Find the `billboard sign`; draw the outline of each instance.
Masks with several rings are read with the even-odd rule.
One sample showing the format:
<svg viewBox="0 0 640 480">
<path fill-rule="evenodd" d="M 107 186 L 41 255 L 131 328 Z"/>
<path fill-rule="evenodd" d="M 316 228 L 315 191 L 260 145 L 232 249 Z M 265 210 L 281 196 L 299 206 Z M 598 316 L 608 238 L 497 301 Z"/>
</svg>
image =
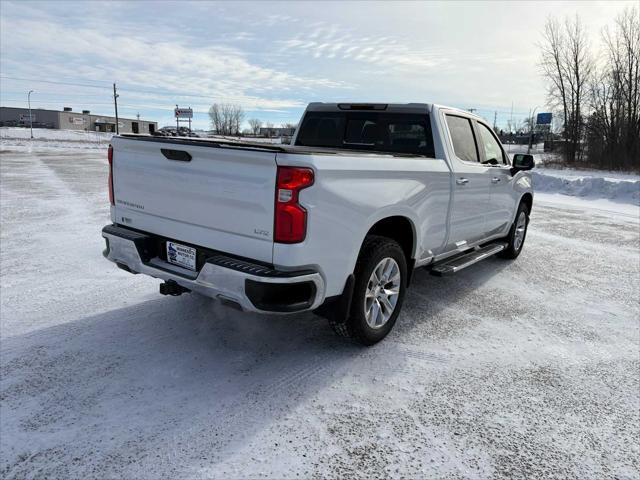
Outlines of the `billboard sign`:
<svg viewBox="0 0 640 480">
<path fill-rule="evenodd" d="M 552 113 L 548 112 L 550 113 L 539 113 L 537 114 L 536 123 L 538 125 L 548 125 L 552 123 Z"/>
<path fill-rule="evenodd" d="M 190 108 L 175 108 L 174 113 L 175 113 L 175 117 L 181 119 L 189 119 L 193 118 L 193 110 Z"/>
</svg>

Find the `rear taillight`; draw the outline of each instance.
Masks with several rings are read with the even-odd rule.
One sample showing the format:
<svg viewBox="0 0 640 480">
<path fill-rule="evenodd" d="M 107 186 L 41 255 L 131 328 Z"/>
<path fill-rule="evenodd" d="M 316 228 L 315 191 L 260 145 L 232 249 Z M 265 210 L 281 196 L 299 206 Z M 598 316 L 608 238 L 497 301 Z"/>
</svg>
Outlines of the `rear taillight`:
<svg viewBox="0 0 640 480">
<path fill-rule="evenodd" d="M 114 196 L 113 173 L 113 147 L 109 144 L 108 151 L 109 174 L 108 178 L 109 200 L 111 205 L 115 205 L 114 200 Z"/>
<path fill-rule="evenodd" d="M 277 174 L 274 225 L 274 241 L 280 243 L 298 243 L 304 241 L 306 234 L 307 212 L 299 203 L 299 191 L 310 186 L 314 183 L 314 172 L 311 168 L 289 167 L 278 167 Z"/>
</svg>

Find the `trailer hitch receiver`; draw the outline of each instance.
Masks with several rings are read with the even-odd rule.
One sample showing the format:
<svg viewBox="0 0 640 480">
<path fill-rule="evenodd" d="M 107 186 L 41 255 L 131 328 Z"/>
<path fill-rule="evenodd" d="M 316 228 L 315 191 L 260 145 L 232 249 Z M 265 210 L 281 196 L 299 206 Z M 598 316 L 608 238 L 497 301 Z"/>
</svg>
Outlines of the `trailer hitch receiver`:
<svg viewBox="0 0 640 480">
<path fill-rule="evenodd" d="M 188 293 L 191 291 L 184 287 L 183 287 L 173 280 L 168 280 L 160 284 L 159 289 L 160 294 L 165 295 L 179 296 L 184 293 Z"/>
</svg>

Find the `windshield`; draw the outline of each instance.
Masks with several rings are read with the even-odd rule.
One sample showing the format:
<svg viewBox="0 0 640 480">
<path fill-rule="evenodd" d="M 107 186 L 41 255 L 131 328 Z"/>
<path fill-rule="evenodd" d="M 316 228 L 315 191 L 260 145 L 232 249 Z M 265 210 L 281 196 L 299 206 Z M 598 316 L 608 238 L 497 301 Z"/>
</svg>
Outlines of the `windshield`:
<svg viewBox="0 0 640 480">
<path fill-rule="evenodd" d="M 305 146 L 350 149 L 419 155 L 434 157 L 433 139 L 428 114 L 389 114 L 382 112 L 307 112 L 304 118 L 296 140 L 296 145 Z"/>
</svg>

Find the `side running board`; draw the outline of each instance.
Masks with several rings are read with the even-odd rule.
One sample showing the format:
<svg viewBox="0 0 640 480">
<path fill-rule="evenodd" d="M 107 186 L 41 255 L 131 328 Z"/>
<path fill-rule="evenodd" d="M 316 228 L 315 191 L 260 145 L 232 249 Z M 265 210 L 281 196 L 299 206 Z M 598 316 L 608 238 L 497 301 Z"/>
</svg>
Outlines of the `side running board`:
<svg viewBox="0 0 640 480">
<path fill-rule="evenodd" d="M 478 248 L 462 255 L 449 259 L 444 260 L 442 263 L 437 264 L 431 268 L 430 273 L 436 276 L 445 276 L 454 274 L 460 271 L 505 249 L 507 245 L 506 243 L 493 243 L 480 248 Z"/>
</svg>

